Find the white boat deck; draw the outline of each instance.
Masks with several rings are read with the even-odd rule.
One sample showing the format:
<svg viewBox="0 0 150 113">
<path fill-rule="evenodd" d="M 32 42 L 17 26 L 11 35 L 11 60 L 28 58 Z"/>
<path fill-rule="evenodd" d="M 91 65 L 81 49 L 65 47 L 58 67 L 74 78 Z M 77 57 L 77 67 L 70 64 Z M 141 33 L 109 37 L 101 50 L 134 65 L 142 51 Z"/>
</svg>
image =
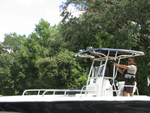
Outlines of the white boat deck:
<svg viewBox="0 0 150 113">
<path fill-rule="evenodd" d="M 0 97 L 0 102 L 55 102 L 60 101 L 58 102 L 63 101 L 150 101 L 150 98 L 149 97 L 144 95 L 140 96 L 135 96 L 131 97 L 129 96 L 125 97 L 121 96 L 117 97 L 119 96 L 110 97 L 112 96 L 96 97 L 94 97 L 90 95 L 85 96 L 83 95 L 78 95 L 77 93 L 77 95 L 73 97 L 61 95 L 44 95 L 46 96 L 38 95 L 34 95 L 18 96 L 8 96 Z"/>
</svg>

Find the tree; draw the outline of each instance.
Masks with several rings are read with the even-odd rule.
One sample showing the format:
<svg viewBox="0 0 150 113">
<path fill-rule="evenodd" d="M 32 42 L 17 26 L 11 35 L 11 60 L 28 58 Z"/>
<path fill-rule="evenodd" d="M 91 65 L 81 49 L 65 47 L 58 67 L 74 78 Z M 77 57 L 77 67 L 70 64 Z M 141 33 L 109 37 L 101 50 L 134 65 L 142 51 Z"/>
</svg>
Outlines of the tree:
<svg viewBox="0 0 150 113">
<path fill-rule="evenodd" d="M 85 85 L 86 77 L 85 75 L 87 75 L 80 66 L 78 62 L 76 60 L 75 53 L 71 52 L 67 50 L 65 50 L 58 53 L 54 56 L 50 58 L 51 57 L 49 57 L 42 59 L 37 60 L 36 65 L 39 70 L 39 82 L 41 83 L 40 87 L 48 88 L 52 89 L 59 88 L 81 88 L 81 86 Z"/>
<path fill-rule="evenodd" d="M 0 90 L 1 94 L 7 95 L 14 94 L 15 94 L 16 90 L 15 89 L 16 84 L 15 83 L 16 79 L 13 77 L 17 75 L 13 75 L 12 72 L 11 68 L 12 68 L 14 64 L 16 59 L 16 56 L 19 52 L 19 48 L 20 50 L 21 44 L 22 44 L 25 37 L 25 36 L 18 35 L 15 33 L 11 33 L 9 34 L 5 34 L 4 42 L 1 45 L 2 52 L 0 58 L 1 56 L 1 61 L 0 65 L 1 65 L 0 71 L 0 75 L 1 79 L 2 80 L 0 85 L 1 89 Z M 15 71 L 14 69 L 13 71 Z"/>
<path fill-rule="evenodd" d="M 70 48 L 68 49 L 75 52 L 77 52 L 81 49 L 86 49 L 87 47 L 94 46 L 96 47 L 97 44 L 96 43 L 97 39 L 95 38 L 95 34 L 99 33 L 101 31 L 99 27 L 92 22 L 86 21 L 91 17 L 87 17 L 83 15 L 80 19 L 80 17 L 78 18 L 75 17 L 71 19 L 67 23 L 63 24 L 62 22 L 60 30 L 61 38 L 62 36 L 65 43 L 66 41 L 66 48 Z"/>
<path fill-rule="evenodd" d="M 36 24 L 35 32 L 33 36 L 33 34 L 29 37 L 32 38 L 33 38 L 37 40 L 43 49 L 43 50 L 45 57 L 52 56 L 61 50 L 60 49 L 60 48 L 62 44 L 62 40 L 59 34 L 59 32 L 58 27 L 60 26 L 53 25 L 55 26 L 50 26 L 50 23 L 49 23 L 43 19 L 42 18 L 39 22 L 39 24 Z"/>
<path fill-rule="evenodd" d="M 85 12 L 81 15 L 84 15 L 82 19 L 83 19 L 88 23 L 99 26 L 102 30 L 106 31 L 108 34 L 112 34 L 117 43 L 116 47 L 118 48 L 122 48 L 131 49 L 131 48 L 136 46 L 137 45 L 144 47 L 146 50 L 149 46 L 149 18 L 150 14 L 149 10 L 150 10 L 149 4 L 150 4 L 148 0 L 142 0 L 144 1 L 138 0 L 118 0 L 114 1 L 108 0 L 97 0 L 93 1 L 85 0 L 68 0 L 66 3 L 61 6 L 62 10 L 63 21 L 62 21 L 64 24 L 72 21 L 74 18 L 71 17 L 71 12 L 67 9 L 69 5 L 72 5 L 80 11 L 84 11 Z M 71 26 L 76 25 L 75 23 Z M 123 42 L 125 43 L 120 43 Z"/>
<path fill-rule="evenodd" d="M 75 64 L 76 60 L 73 55 L 73 58 L 71 58 L 74 53 L 70 51 L 65 50 L 66 47 L 67 49 L 66 43 L 63 39 L 60 34 L 60 30 L 61 26 L 59 25 L 50 27 L 48 22 L 41 20 L 39 25 L 36 25 L 36 33 L 38 38 L 36 38 L 41 46 L 48 53 L 42 53 L 45 54 L 44 57 L 37 59 L 36 63 L 36 67 L 37 67 L 39 72 L 38 75 L 38 80 L 37 80 L 40 85 L 37 86 L 40 88 L 67 88 L 72 87 L 74 88 L 78 86 L 80 87 L 80 85 L 78 84 L 83 84 L 85 79 L 83 81 L 83 83 L 75 83 L 78 81 L 81 81 L 81 78 L 82 74 L 80 75 L 76 68 L 79 67 L 78 64 Z M 43 40 L 46 40 L 48 44 L 45 47 L 42 42 L 43 42 Z M 48 26 L 45 29 L 44 25 Z M 73 71 L 70 70 L 74 70 L 74 74 Z M 82 70 L 84 69 L 79 69 Z M 78 78 L 80 79 L 75 79 Z M 72 84 L 74 83 L 75 85 Z M 82 77 L 84 78 L 86 77 Z M 46 30 L 47 29 L 49 30 Z M 46 32 L 47 31 L 49 32 Z M 48 35 L 45 35 L 46 34 Z"/>
<path fill-rule="evenodd" d="M 21 36 L 22 35 L 18 35 L 15 33 L 11 33 L 9 34 L 5 34 L 4 42 L 1 44 L 3 45 L 5 49 L 7 49 L 11 51 L 13 50 L 13 52 L 15 52 L 19 49 L 23 42 L 23 40 L 27 37 L 25 35 Z"/>
<path fill-rule="evenodd" d="M 14 83 L 13 85 L 14 81 L 12 79 L 10 70 L 10 66 L 12 63 L 12 58 L 7 51 L 6 53 L 2 53 L 0 56 L 1 61 L 0 62 L 0 81 L 1 79 L 0 84 L 0 94 L 3 95 L 13 94 L 14 92 L 13 87 L 14 89 Z"/>
<path fill-rule="evenodd" d="M 108 0 L 95 0 L 91 1 L 87 0 L 68 0 L 66 3 L 61 5 L 63 19 L 62 22 L 62 26 L 69 27 L 68 25 L 69 23 L 72 27 L 64 33 L 62 34 L 70 34 L 68 35 L 62 35 L 73 42 L 78 42 L 79 39 L 82 39 L 83 35 L 82 31 L 80 29 L 78 35 L 75 34 L 77 34 L 75 29 L 77 24 L 80 24 L 80 27 L 84 26 L 83 21 L 87 25 L 89 24 L 95 26 L 95 28 L 100 30 L 98 30 L 90 29 L 87 33 L 84 33 L 88 37 L 84 38 L 88 40 L 87 45 L 84 44 L 83 49 L 90 45 L 96 46 L 98 45 L 102 47 L 120 48 L 125 49 L 130 49 L 144 51 L 145 53 L 144 59 L 140 60 L 136 60 L 138 64 L 144 66 L 142 67 L 146 67 L 148 62 L 150 62 L 149 55 L 150 50 L 149 48 L 150 42 L 149 33 L 149 29 L 150 6 L 149 8 L 150 2 L 147 0 L 115 0 L 116 1 Z M 75 7 L 78 11 L 85 11 L 77 18 L 73 17 L 71 12 L 68 9 L 69 5 L 71 5 Z M 144 82 L 138 80 L 142 79 L 148 75 L 149 69 L 149 67 L 147 71 L 143 76 L 142 70 L 139 69 L 139 73 L 137 78 L 138 84 L 143 84 L 144 86 Z M 109 40 L 105 40 L 108 38 L 106 37 L 102 38 L 104 33 L 109 35 Z M 94 30 L 93 34 L 95 37 L 87 35 L 93 31 Z M 75 31 L 76 32 L 66 32 L 70 30 Z M 79 41 L 81 46 L 83 44 L 82 41 Z M 95 38 L 97 39 L 97 43 L 95 42 Z M 141 89 L 142 85 L 139 85 L 140 89 Z M 145 91 L 140 91 L 143 92 L 147 92 Z M 82 24 L 81 22 L 80 20 L 82 20 Z M 86 29 L 83 30 L 86 31 Z M 75 20 L 77 21 L 72 21 Z M 92 40 L 93 42 L 90 41 Z"/>
</svg>

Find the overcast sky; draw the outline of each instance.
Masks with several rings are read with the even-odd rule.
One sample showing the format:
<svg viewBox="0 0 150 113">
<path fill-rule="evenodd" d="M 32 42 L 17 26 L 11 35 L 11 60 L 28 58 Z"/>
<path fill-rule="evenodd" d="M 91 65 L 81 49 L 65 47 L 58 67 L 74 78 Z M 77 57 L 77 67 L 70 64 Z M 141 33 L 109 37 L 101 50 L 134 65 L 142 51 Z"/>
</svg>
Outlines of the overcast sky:
<svg viewBox="0 0 150 113">
<path fill-rule="evenodd" d="M 50 23 L 51 25 L 58 24 L 61 19 L 59 10 L 59 6 L 63 3 L 61 2 L 66 2 L 66 0 L 0 0 L 0 41 L 3 41 L 4 39 L 4 34 L 5 34 L 16 32 L 16 33 L 21 35 L 25 34 L 27 36 L 32 32 L 34 31 L 35 25 L 36 24 L 38 24 L 41 18 L 42 18 Z"/>
</svg>

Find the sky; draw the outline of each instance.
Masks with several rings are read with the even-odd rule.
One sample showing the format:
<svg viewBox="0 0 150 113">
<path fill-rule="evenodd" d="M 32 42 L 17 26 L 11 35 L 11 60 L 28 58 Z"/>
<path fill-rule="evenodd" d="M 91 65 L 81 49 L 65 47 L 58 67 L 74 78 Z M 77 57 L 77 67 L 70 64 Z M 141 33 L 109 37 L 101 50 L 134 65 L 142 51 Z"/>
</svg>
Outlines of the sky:
<svg viewBox="0 0 150 113">
<path fill-rule="evenodd" d="M 15 32 L 19 35 L 23 35 L 25 34 L 27 36 L 33 32 L 35 27 L 35 24 L 38 24 L 41 19 L 42 18 L 50 23 L 51 27 L 52 26 L 59 23 L 62 18 L 60 15 L 59 6 L 63 3 L 61 2 L 66 2 L 66 0 L 0 0 L 0 42 L 4 41 L 4 34 L 14 33 Z"/>
</svg>

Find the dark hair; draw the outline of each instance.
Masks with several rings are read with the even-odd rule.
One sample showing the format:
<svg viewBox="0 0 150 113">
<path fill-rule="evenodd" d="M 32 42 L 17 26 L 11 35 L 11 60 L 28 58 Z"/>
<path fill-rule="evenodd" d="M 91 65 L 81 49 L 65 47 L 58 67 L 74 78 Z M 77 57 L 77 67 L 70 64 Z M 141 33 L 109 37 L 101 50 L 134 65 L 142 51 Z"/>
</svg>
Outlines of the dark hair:
<svg viewBox="0 0 150 113">
<path fill-rule="evenodd" d="M 134 62 L 134 58 L 130 57 L 130 60 L 131 58 Z M 128 59 L 129 59 L 129 58 L 128 57 Z"/>
</svg>

